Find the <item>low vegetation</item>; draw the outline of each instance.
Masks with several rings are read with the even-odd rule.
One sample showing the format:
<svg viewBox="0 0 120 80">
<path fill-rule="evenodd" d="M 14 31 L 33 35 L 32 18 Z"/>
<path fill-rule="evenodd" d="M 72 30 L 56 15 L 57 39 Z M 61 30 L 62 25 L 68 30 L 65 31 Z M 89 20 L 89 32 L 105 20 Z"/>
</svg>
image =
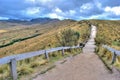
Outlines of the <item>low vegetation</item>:
<svg viewBox="0 0 120 80">
<path fill-rule="evenodd" d="M 0 30 L 0 33 L 8 32 L 6 30 Z"/>
<path fill-rule="evenodd" d="M 0 48 L 6 47 L 14 44 L 14 43 L 26 40 L 32 38 L 39 36 L 41 34 L 34 34 L 34 35 L 23 38 L 18 39 L 14 39 L 10 42 L 6 44 L 0 45 Z"/>
<path fill-rule="evenodd" d="M 73 36 L 68 36 L 73 38 L 69 38 L 69 41 L 67 41 L 65 40 L 67 44 L 61 45 L 63 46 L 67 46 L 77 45 L 77 44 L 85 41 L 88 39 L 90 31 L 90 28 L 88 24 L 84 21 L 76 22 L 78 21 L 68 20 L 64 20 L 53 24 L 54 23 L 50 23 L 41 25 L 35 24 L 37 25 L 32 25 L 31 27 L 27 27 L 23 29 L 20 28 L 19 30 L 18 28 L 15 30 L 10 30 L 7 32 L 0 34 L 1 38 L 0 39 L 0 44 L 3 45 L 10 43 L 12 41 L 15 43 L 8 46 L 5 46 L 0 48 L 0 56 L 1 58 L 7 56 L 15 54 L 17 54 L 34 51 L 46 49 L 61 46 L 59 42 L 59 41 L 56 37 L 56 33 L 60 32 L 64 33 L 67 37 L 68 38 L 67 34 L 70 32 L 71 35 L 73 35 Z M 50 62 L 49 62 L 45 59 L 44 55 L 35 57 L 28 59 L 20 61 L 18 61 L 17 66 L 18 66 L 17 69 L 19 77 L 19 79 L 23 80 L 27 77 L 28 79 L 28 76 L 33 76 L 32 73 L 35 73 L 39 71 L 41 72 L 42 70 L 44 73 L 44 68 L 47 67 L 52 66 L 55 61 L 63 58 L 71 55 L 75 56 L 76 54 L 80 53 L 81 49 L 71 49 L 73 50 L 69 50 L 65 51 L 65 55 L 64 57 L 61 55 L 61 51 L 50 54 Z M 4 79 L 8 77 L 8 80 L 9 80 L 10 72 L 9 66 L 6 64 L 7 65 L 0 66 L 0 79 L 4 80 Z M 38 35 L 34 37 L 35 34 L 40 34 L 42 35 Z M 59 37 L 62 38 L 63 36 Z M 71 41 L 69 44 L 68 43 L 70 41 Z"/>
<path fill-rule="evenodd" d="M 117 50 L 120 50 L 120 21 L 114 21 L 100 20 L 91 20 L 91 24 L 92 23 L 97 26 L 97 36 L 95 40 L 96 40 L 96 44 L 98 47 L 96 50 L 97 52 L 106 64 L 108 64 L 108 66 L 111 66 L 110 61 L 111 63 L 112 57 L 112 53 L 107 50 L 103 48 L 102 47 L 103 43 L 105 45 L 107 45 Z M 112 65 L 116 65 L 116 67 L 120 68 L 120 58 L 118 57 L 115 64 Z"/>
<path fill-rule="evenodd" d="M 57 38 L 60 45 L 63 46 L 70 46 L 77 45 L 80 37 L 80 33 L 71 29 L 66 29 L 62 31 L 56 35 L 56 39 Z"/>
</svg>

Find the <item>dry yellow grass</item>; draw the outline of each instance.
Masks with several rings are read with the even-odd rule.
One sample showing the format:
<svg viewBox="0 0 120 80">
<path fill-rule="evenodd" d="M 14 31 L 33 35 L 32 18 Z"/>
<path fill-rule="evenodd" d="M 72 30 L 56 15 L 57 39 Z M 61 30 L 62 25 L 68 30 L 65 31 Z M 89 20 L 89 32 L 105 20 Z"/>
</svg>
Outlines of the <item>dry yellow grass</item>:
<svg viewBox="0 0 120 80">
<path fill-rule="evenodd" d="M 1 33 L 7 32 L 7 30 L 0 30 L 0 34 Z"/>
<path fill-rule="evenodd" d="M 7 56 L 9 55 L 22 53 L 34 51 L 43 49 L 47 48 L 56 47 L 58 45 L 56 37 L 55 37 L 57 33 L 66 28 L 71 28 L 75 30 L 80 32 L 80 35 L 81 37 L 79 41 L 80 42 L 84 41 L 83 37 L 82 36 L 86 33 L 89 28 L 89 26 L 87 25 L 81 26 L 83 25 L 81 25 L 77 22 L 69 22 L 69 24 L 67 23 L 63 25 L 61 25 L 54 27 L 50 27 L 50 29 L 48 25 L 48 29 L 43 29 L 43 34 L 33 38 L 29 39 L 19 42 L 16 43 L 12 45 L 2 48 L 0 48 L 0 57 Z M 36 27 L 38 28 L 41 26 Z"/>
<path fill-rule="evenodd" d="M 115 50 L 120 50 L 120 21 L 115 21 L 101 20 L 93 20 L 90 22 L 96 25 L 97 25 L 97 33 L 96 42 L 99 47 L 98 54 L 103 56 L 100 57 L 105 61 L 105 63 L 109 66 L 111 66 L 112 56 L 114 54 L 109 51 L 105 49 L 101 48 L 102 46 L 101 47 L 99 46 L 104 44 L 110 46 L 112 48 L 117 49 Z M 115 63 L 114 62 L 114 66 L 115 66 L 120 69 L 120 56 L 118 56 Z"/>
<path fill-rule="evenodd" d="M 58 45 L 57 39 L 56 38 L 56 34 L 62 30 L 68 28 L 70 28 L 76 31 L 80 32 L 80 37 L 79 42 L 81 42 L 85 40 L 85 38 L 81 37 L 85 34 L 88 33 L 89 26 L 87 24 L 83 23 L 84 24 L 83 26 L 81 22 L 81 24 L 77 22 L 73 21 L 74 22 L 68 21 L 61 21 L 61 22 L 53 24 L 47 24 L 40 26 L 42 25 L 32 26 L 28 28 L 21 29 L 17 29 L 17 31 L 13 30 L 14 31 L 4 33 L 4 35 L 2 34 L 0 34 L 0 37 L 1 35 L 4 39 L 1 39 L 0 40 L 2 44 L 4 40 L 5 39 L 7 43 L 8 42 L 11 40 L 17 39 L 25 37 L 29 35 L 31 35 L 35 34 L 35 33 L 37 29 L 37 33 L 42 33 L 42 34 L 36 37 L 35 37 L 28 39 L 27 39 L 23 41 L 17 42 L 11 45 L 1 48 L 0 49 L 0 57 L 1 57 L 17 54 L 28 52 L 40 50 L 50 48 L 57 47 Z M 33 71 L 34 73 L 33 68 L 36 68 L 37 66 L 44 65 L 47 63 L 47 60 L 39 60 L 39 58 L 43 58 L 41 56 L 37 58 L 34 58 L 36 59 L 30 61 L 30 63 L 23 62 L 25 61 L 23 59 L 22 63 L 20 61 L 20 64 L 23 64 L 21 65 L 19 65 L 18 69 L 19 75 L 22 75 L 30 73 Z M 1 77 L 5 75 L 1 74 L 0 75 L 2 75 Z M 7 73 L 9 73 L 8 70 Z M 27 65 L 29 66 L 26 66 Z M 23 71 L 25 72 L 22 72 Z"/>
</svg>

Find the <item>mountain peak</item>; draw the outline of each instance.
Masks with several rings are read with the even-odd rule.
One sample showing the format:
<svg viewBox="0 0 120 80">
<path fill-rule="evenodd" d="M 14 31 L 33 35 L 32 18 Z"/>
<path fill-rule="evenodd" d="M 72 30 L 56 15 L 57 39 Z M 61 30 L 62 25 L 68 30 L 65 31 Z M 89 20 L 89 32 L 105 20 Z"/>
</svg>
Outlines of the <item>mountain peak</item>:
<svg viewBox="0 0 120 80">
<path fill-rule="evenodd" d="M 38 23 L 43 23 L 54 22 L 61 21 L 58 19 L 53 19 L 45 17 L 46 18 L 38 18 L 32 19 L 29 21 L 33 22 Z"/>
</svg>

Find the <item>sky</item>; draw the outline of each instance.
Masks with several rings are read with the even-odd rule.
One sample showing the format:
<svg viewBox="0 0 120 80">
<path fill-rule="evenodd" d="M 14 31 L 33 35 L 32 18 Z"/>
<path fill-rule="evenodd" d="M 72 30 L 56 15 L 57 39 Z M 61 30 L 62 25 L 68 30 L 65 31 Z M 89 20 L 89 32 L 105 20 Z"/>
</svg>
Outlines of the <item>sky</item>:
<svg viewBox="0 0 120 80">
<path fill-rule="evenodd" d="M 83 20 L 84 19 L 101 19 L 116 20 L 120 20 L 120 0 L 0 0 L 0 19 L 14 19 L 29 20 L 35 18 L 46 17 L 53 18 L 57 18 L 62 20 L 65 19 Z"/>
</svg>

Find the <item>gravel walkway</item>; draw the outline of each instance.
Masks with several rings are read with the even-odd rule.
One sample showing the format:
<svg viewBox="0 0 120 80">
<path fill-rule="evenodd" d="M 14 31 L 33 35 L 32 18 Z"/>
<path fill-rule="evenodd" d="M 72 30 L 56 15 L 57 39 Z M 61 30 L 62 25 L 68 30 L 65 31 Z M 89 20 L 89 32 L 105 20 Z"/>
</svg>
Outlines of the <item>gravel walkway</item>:
<svg viewBox="0 0 120 80">
<path fill-rule="evenodd" d="M 120 80 L 119 73 L 110 73 L 106 68 L 102 62 L 94 52 L 95 45 L 94 44 L 94 39 L 96 35 L 96 27 L 94 26 L 92 26 L 92 29 L 90 38 L 83 50 L 83 53 L 80 54 L 74 57 L 69 58 L 64 64 L 58 64 L 56 67 L 44 74 L 40 75 L 34 79 L 32 80 Z"/>
</svg>

